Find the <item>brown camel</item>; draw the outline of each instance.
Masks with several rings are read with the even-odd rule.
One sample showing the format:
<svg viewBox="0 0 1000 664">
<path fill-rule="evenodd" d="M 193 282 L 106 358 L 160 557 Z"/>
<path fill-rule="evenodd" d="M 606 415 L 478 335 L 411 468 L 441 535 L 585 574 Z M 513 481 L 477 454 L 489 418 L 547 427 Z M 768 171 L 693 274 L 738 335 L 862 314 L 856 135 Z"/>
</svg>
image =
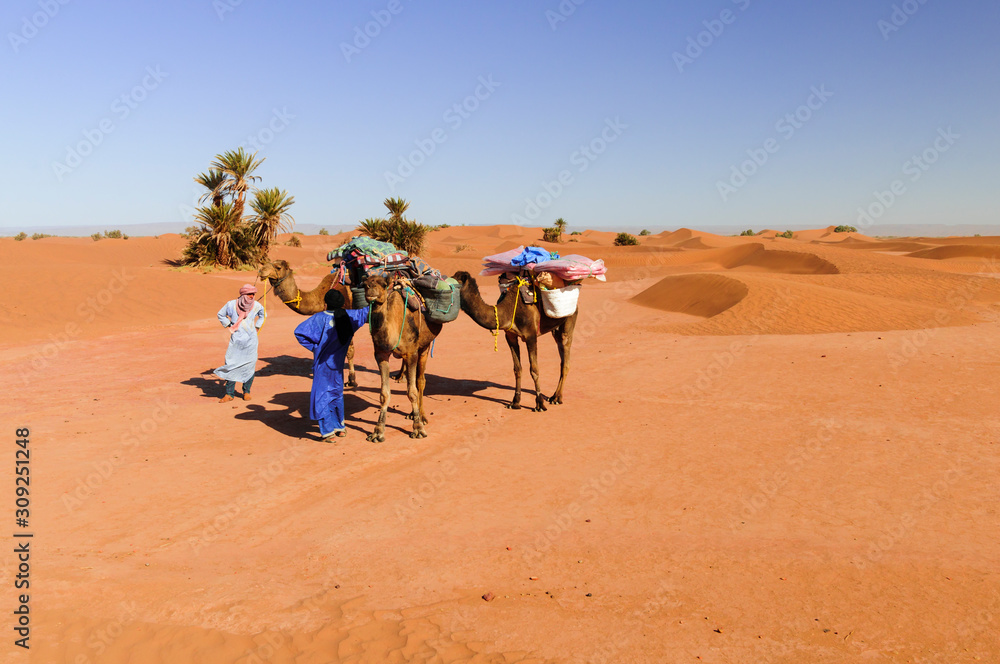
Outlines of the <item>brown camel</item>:
<svg viewBox="0 0 1000 664">
<path fill-rule="evenodd" d="M 352 302 L 350 287 L 342 284 L 335 284 L 335 273 L 327 274 L 313 290 L 305 292 L 299 290 L 296 284 L 293 271 L 285 260 L 276 260 L 263 265 L 258 272 L 258 278 L 268 280 L 272 287 L 273 294 L 281 299 L 284 304 L 297 313 L 307 316 L 324 311 L 326 307 L 324 297 L 331 287 L 339 291 L 345 296 L 345 306 L 350 307 Z M 355 349 L 352 341 L 346 356 L 348 371 L 346 387 L 353 388 L 357 386 L 354 362 Z"/>
<path fill-rule="evenodd" d="M 578 310 L 566 318 L 551 318 L 545 314 L 538 298 L 534 304 L 526 305 L 520 299 L 517 283 L 512 284 L 503 293 L 495 306 L 486 304 L 483 300 L 476 280 L 466 271 L 455 273 L 454 277 L 461 285 L 461 307 L 478 325 L 495 333 L 503 331 L 512 354 L 515 383 L 514 397 L 507 408 L 520 409 L 522 370 L 519 339 L 524 340 L 528 353 L 530 373 L 535 385 L 536 401 L 535 412 L 546 411 L 545 401 L 555 405 L 563 403 L 563 387 L 568 374 L 573 333 L 578 315 Z M 537 339 L 549 332 L 553 335 L 560 355 L 561 371 L 557 387 L 551 398 L 546 399 L 541 390 L 539 378 L 537 354 Z"/>
<path fill-rule="evenodd" d="M 423 395 L 426 382 L 425 370 L 432 343 L 442 328 L 442 324 L 428 322 L 421 312 L 408 311 L 404 296 L 401 291 L 401 282 L 395 275 L 388 280 L 379 276 L 369 276 L 365 282 L 366 298 L 370 304 L 369 325 L 381 377 L 381 409 L 376 428 L 367 438 L 370 442 L 385 442 L 385 423 L 390 397 L 390 383 L 389 360 L 391 356 L 402 358 L 407 381 L 407 393 L 412 409 L 410 417 L 413 421 L 412 438 L 423 438 L 427 436 L 424 425 L 428 420 L 423 404 Z"/>
</svg>

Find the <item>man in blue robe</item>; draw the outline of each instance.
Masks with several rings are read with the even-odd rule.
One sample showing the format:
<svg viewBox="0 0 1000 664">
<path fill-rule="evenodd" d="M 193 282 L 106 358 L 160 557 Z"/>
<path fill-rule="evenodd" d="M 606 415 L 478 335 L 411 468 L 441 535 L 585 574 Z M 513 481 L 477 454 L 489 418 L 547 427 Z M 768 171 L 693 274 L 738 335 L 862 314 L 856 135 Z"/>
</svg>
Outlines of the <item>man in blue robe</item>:
<svg viewBox="0 0 1000 664">
<path fill-rule="evenodd" d="M 344 420 L 343 375 L 346 354 L 355 332 L 367 322 L 369 309 L 344 310 L 344 296 L 336 290 L 330 290 L 325 295 L 326 311 L 315 314 L 296 328 L 294 333 L 299 343 L 314 354 L 313 379 L 310 403 L 310 417 L 318 421 L 322 438 L 327 441 L 334 436 L 342 437 L 347 434 Z"/>
</svg>

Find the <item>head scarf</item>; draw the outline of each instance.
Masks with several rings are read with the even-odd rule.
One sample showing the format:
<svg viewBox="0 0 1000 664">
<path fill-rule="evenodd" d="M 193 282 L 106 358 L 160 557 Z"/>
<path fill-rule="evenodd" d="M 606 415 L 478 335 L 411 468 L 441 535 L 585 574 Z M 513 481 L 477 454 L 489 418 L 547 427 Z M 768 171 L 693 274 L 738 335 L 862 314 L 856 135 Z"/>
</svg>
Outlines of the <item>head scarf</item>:
<svg viewBox="0 0 1000 664">
<path fill-rule="evenodd" d="M 254 296 L 258 290 L 251 284 L 245 284 L 239 289 L 240 296 L 237 301 L 238 319 L 233 327 L 238 328 L 244 319 L 252 309 L 254 302 Z"/>
</svg>

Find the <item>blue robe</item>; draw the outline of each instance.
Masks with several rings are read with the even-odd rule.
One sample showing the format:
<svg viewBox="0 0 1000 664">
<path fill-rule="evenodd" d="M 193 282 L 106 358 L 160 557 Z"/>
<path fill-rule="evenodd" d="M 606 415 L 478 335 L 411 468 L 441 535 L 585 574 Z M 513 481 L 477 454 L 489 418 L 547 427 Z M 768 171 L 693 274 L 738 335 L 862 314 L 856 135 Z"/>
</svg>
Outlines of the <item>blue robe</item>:
<svg viewBox="0 0 1000 664">
<path fill-rule="evenodd" d="M 343 343 L 338 339 L 333 312 L 325 311 L 313 315 L 293 331 L 299 343 L 314 354 L 313 379 L 310 403 L 310 418 L 319 421 L 321 435 L 326 436 L 344 429 L 343 376 L 346 354 L 351 342 L 350 337 Z M 351 336 L 368 321 L 368 308 L 344 310 L 350 325 Z"/>
<path fill-rule="evenodd" d="M 213 372 L 219 377 L 228 381 L 243 382 L 251 380 L 254 376 L 258 350 L 258 330 L 263 324 L 266 314 L 262 305 L 255 301 L 250 311 L 236 330 L 232 332 L 227 349 L 224 365 Z M 219 321 L 225 327 L 231 327 L 239 318 L 236 300 L 231 300 L 224 305 L 217 315 Z"/>
</svg>

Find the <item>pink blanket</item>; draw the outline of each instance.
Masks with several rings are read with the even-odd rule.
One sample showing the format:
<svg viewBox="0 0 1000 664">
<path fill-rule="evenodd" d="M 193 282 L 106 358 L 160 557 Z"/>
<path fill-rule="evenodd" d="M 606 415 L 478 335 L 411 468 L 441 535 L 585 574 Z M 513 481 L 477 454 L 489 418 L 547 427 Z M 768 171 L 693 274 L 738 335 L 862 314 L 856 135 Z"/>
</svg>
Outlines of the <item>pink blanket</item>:
<svg viewBox="0 0 1000 664">
<path fill-rule="evenodd" d="M 553 260 L 528 265 L 527 268 L 534 272 L 550 272 L 559 276 L 568 282 L 589 277 L 593 277 L 601 281 L 605 281 L 606 267 L 601 259 L 595 261 L 581 255 L 573 254 Z M 483 258 L 484 268 L 480 274 L 484 276 L 490 276 L 502 274 L 506 272 L 517 272 L 522 268 L 513 266 L 509 262 L 524 251 L 524 245 L 512 250 Z"/>
</svg>

